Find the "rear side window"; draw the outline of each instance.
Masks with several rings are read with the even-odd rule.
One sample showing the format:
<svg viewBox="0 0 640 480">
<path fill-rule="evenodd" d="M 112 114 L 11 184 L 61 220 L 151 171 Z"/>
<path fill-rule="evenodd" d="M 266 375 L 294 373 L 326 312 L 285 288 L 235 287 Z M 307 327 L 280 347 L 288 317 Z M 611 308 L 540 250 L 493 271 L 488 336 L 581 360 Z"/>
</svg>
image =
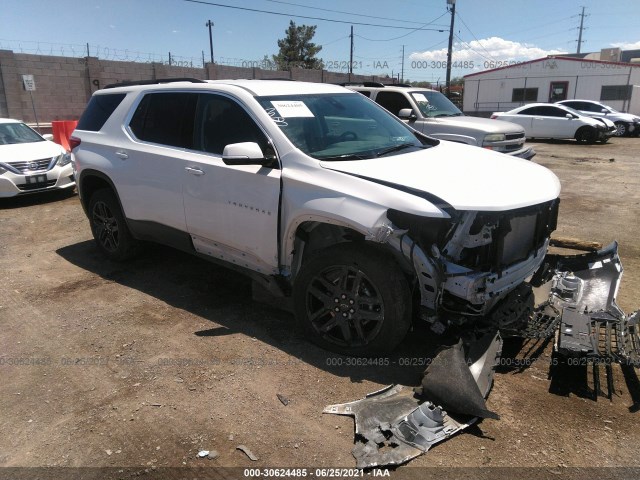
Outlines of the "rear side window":
<svg viewBox="0 0 640 480">
<path fill-rule="evenodd" d="M 168 92 L 166 93 L 152 93 L 145 95 L 135 111 L 129 126 L 136 137 L 143 141 L 189 149 L 194 149 L 194 119 L 198 97 L 197 93 Z"/>
<path fill-rule="evenodd" d="M 86 108 L 78 122 L 77 129 L 91 131 L 99 131 L 114 111 L 126 96 L 126 94 L 105 94 L 101 95 L 93 95 Z"/>
</svg>

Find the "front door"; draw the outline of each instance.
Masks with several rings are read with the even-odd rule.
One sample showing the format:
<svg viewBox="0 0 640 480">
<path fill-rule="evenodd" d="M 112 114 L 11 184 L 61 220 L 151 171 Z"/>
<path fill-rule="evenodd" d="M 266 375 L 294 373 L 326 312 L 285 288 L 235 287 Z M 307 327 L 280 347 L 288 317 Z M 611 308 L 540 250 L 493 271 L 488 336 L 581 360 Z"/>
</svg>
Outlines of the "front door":
<svg viewBox="0 0 640 480">
<path fill-rule="evenodd" d="M 278 224 L 281 170 L 277 166 L 270 168 L 257 165 L 226 165 L 222 160 L 222 154 L 225 146 L 232 143 L 257 142 L 265 154 L 269 154 L 272 149 L 265 134 L 241 105 L 231 98 L 215 94 L 201 94 L 198 104 L 194 128 L 195 149 L 201 152 L 190 157 L 182 172 L 184 204 L 187 227 L 196 249 L 201 253 L 225 260 L 253 270 L 271 274 L 278 272 Z"/>
</svg>

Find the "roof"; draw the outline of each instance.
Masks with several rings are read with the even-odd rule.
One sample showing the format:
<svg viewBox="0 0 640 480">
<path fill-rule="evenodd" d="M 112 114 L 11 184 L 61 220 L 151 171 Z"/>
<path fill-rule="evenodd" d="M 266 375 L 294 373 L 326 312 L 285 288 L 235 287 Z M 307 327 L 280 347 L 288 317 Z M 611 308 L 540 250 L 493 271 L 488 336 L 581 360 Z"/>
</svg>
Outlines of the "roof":
<svg viewBox="0 0 640 480">
<path fill-rule="evenodd" d="M 640 67 L 640 64 L 633 63 L 604 61 L 564 56 L 555 56 L 550 56 L 523 62 L 515 63 L 516 64 L 486 70 L 466 75 L 462 78 L 466 78 L 484 74 L 491 72 L 513 68 L 519 68 L 521 66 L 549 60 L 558 60 L 574 62 L 587 62 L 595 64 L 605 64 L 626 66 L 633 67 Z"/>
<path fill-rule="evenodd" d="M 13 119 L 5 118 L 0 118 L 0 124 L 9 123 L 23 123 L 22 121 Z"/>
<path fill-rule="evenodd" d="M 168 81 L 160 83 L 154 83 L 139 85 L 132 84 L 120 86 L 113 85 L 107 90 L 99 91 L 106 93 L 113 93 L 117 91 L 141 91 L 152 89 L 156 91 L 166 89 L 186 88 L 194 90 L 206 90 L 214 86 L 239 87 L 255 96 L 267 96 L 290 95 L 321 93 L 350 93 L 350 91 L 340 86 L 329 84 L 293 81 L 287 80 L 253 80 L 249 79 L 229 80 L 211 80 L 195 82 L 181 79 L 177 81 Z"/>
</svg>

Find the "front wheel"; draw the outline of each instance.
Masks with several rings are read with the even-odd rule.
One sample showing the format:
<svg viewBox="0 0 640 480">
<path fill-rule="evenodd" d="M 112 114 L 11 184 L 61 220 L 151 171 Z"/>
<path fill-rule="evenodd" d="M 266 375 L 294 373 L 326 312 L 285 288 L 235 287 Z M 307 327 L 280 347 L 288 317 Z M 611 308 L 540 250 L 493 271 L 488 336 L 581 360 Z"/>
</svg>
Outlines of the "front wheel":
<svg viewBox="0 0 640 480">
<path fill-rule="evenodd" d="M 594 128 L 590 127 L 581 127 L 576 133 L 575 138 L 579 143 L 583 143 L 592 144 L 596 142 L 598 136 L 597 132 Z"/>
<path fill-rule="evenodd" d="M 340 244 L 321 251 L 305 262 L 294 283 L 293 293 L 296 318 L 309 339 L 321 347 L 341 354 L 359 356 L 370 356 L 391 351 L 403 340 L 410 326 L 411 297 L 408 284 L 403 274 L 388 253 L 381 249 L 357 244 Z"/>
<path fill-rule="evenodd" d="M 620 137 L 624 136 L 628 134 L 628 128 L 626 123 L 622 122 L 615 122 L 616 129 L 615 136 Z"/>
<path fill-rule="evenodd" d="M 122 261 L 131 258 L 138 250 L 138 242 L 134 239 L 129 231 L 118 201 L 116 197 L 112 191 L 108 189 L 102 189 L 95 192 L 91 197 L 89 204 L 89 212 L 91 228 L 96 243 L 100 250 L 109 258 L 116 261 Z"/>
</svg>

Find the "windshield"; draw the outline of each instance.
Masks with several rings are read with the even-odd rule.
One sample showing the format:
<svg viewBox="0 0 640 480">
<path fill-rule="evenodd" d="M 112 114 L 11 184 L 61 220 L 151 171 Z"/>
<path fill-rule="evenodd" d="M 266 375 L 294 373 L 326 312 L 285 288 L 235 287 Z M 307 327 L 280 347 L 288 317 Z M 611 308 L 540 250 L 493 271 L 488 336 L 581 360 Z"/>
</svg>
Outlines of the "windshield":
<svg viewBox="0 0 640 480">
<path fill-rule="evenodd" d="M 563 105 L 563 108 L 566 110 L 579 117 L 584 117 L 584 114 L 580 112 L 579 111 L 565 105 Z"/>
<path fill-rule="evenodd" d="M 425 148 L 414 132 L 395 117 L 363 96 L 357 93 L 318 94 L 257 97 L 258 101 L 276 124 L 294 145 L 308 155 L 320 160 L 348 160 L 372 158 L 412 149 Z"/>
<path fill-rule="evenodd" d="M 23 123 L 0 123 L 0 145 L 14 144 L 29 143 L 41 141 L 45 141 L 40 135 Z"/>
<path fill-rule="evenodd" d="M 439 92 L 435 91 L 421 91 L 417 92 L 412 92 L 411 95 L 418 106 L 421 112 L 424 117 L 437 117 L 462 116 L 463 114 L 446 96 Z"/>
</svg>

